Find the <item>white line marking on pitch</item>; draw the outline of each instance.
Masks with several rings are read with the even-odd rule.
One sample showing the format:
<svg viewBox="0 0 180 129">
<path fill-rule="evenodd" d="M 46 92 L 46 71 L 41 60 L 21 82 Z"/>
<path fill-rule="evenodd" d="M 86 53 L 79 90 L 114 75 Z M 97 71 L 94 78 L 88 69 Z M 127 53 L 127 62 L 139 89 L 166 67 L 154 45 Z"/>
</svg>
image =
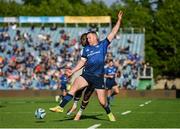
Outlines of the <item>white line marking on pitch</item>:
<svg viewBox="0 0 180 129">
<path fill-rule="evenodd" d="M 129 111 L 128 111 L 121 113 L 121 115 L 125 115 L 131 113 L 130 109 Z"/>
<path fill-rule="evenodd" d="M 152 102 L 150 99 L 149 101 L 147 101 L 143 104 L 138 105 L 141 107 L 145 106 L 146 103 L 146 105 Z"/>
<path fill-rule="evenodd" d="M 145 102 L 145 104 L 148 104 L 152 102 L 150 99 L 149 101 Z"/>
<path fill-rule="evenodd" d="M 138 105 L 141 107 L 142 107 L 145 105 L 143 104 Z"/>
<path fill-rule="evenodd" d="M 96 124 L 87 128 L 88 129 L 95 129 L 100 126 L 102 125 L 100 124 Z"/>
</svg>

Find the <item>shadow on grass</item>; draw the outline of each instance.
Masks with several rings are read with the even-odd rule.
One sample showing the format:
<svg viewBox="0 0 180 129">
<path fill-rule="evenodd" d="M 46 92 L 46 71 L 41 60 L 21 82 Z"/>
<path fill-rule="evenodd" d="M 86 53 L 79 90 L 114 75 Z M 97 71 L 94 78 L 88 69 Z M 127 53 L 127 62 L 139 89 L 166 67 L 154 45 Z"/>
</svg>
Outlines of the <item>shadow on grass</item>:
<svg viewBox="0 0 180 129">
<path fill-rule="evenodd" d="M 102 116 L 104 114 L 98 114 L 96 115 L 82 115 L 80 120 L 86 120 L 90 119 L 99 120 L 106 120 L 108 119 L 104 119 L 98 118 L 98 116 Z M 66 119 L 56 120 L 52 120 L 55 122 L 60 122 L 67 121 L 71 121 L 75 118 L 71 116 L 71 117 L 66 118 L 68 117 L 64 118 Z"/>
<path fill-rule="evenodd" d="M 0 108 L 5 108 L 7 106 L 1 105 L 0 104 Z"/>
<path fill-rule="evenodd" d="M 45 123 L 45 121 L 43 120 L 36 120 L 35 123 Z"/>
<path fill-rule="evenodd" d="M 98 116 L 103 116 L 103 114 L 98 114 L 96 115 L 83 115 L 81 116 L 81 120 L 88 119 L 101 120 L 107 120 L 105 119 L 98 118 Z"/>
</svg>

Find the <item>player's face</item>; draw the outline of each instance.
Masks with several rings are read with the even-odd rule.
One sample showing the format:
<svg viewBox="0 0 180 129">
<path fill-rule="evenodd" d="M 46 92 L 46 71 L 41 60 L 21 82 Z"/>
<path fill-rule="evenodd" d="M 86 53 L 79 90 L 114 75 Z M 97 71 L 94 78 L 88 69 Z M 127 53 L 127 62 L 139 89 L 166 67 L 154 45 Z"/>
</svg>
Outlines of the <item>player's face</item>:
<svg viewBox="0 0 180 129">
<path fill-rule="evenodd" d="M 87 39 L 89 43 L 89 45 L 96 45 L 98 42 L 96 34 L 90 33 L 87 35 Z"/>
<path fill-rule="evenodd" d="M 110 67 L 114 66 L 113 65 L 113 61 L 110 61 L 109 64 Z"/>
</svg>

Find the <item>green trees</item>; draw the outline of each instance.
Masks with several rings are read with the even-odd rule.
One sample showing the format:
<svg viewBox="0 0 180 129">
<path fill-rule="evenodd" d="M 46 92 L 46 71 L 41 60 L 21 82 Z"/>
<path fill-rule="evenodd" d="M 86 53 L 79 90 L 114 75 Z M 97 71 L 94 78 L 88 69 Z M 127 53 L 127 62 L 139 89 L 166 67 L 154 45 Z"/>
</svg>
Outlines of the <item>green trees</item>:
<svg viewBox="0 0 180 129">
<path fill-rule="evenodd" d="M 180 16 L 178 12 L 180 12 L 180 2 L 177 0 L 166 0 L 160 4 L 158 9 L 154 14 L 153 22 L 152 27 L 153 33 L 149 36 L 151 36 L 151 40 L 148 43 L 146 51 L 147 55 L 146 54 L 146 59 L 150 61 L 155 69 L 157 74 L 171 76 L 171 77 L 180 76 L 180 57 L 179 59 L 180 53 L 180 26 Z M 152 49 L 151 50 L 151 51 L 148 50 Z"/>
<path fill-rule="evenodd" d="M 108 15 L 112 17 L 112 23 L 114 24 L 116 20 L 118 11 L 123 9 L 124 13 L 122 27 L 126 27 L 145 28 L 145 40 L 146 38 L 145 45 L 145 60 L 149 62 L 153 66 L 155 75 L 163 75 L 172 76 L 177 77 L 175 76 L 180 76 L 180 16 L 178 12 L 180 12 L 180 0 L 159 0 L 153 1 L 157 3 L 149 3 L 148 0 L 121 0 L 121 3 L 114 3 L 111 7 L 107 7 L 103 2 L 99 1 L 92 0 L 90 3 L 86 3 L 82 0 L 23 0 L 25 4 L 18 4 L 12 1 L 8 2 L 4 0 L 0 0 L 0 16 L 61 16 L 93 16 Z M 152 6 L 154 9 L 154 5 L 158 5 L 156 10 L 152 10 Z"/>
</svg>

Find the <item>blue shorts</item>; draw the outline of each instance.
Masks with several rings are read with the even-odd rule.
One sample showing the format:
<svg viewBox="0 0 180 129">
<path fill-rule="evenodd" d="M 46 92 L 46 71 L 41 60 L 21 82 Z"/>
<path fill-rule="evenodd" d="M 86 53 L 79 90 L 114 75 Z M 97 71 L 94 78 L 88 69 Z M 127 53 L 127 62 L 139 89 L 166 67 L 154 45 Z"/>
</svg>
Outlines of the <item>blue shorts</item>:
<svg viewBox="0 0 180 129">
<path fill-rule="evenodd" d="M 67 85 L 63 83 L 64 84 L 61 84 L 60 90 L 63 91 L 65 90 L 66 92 L 67 88 Z"/>
<path fill-rule="evenodd" d="M 112 87 L 117 85 L 116 81 L 114 80 L 116 79 L 106 79 L 106 89 L 112 89 Z"/>
<path fill-rule="evenodd" d="M 103 76 L 90 75 L 85 73 L 84 72 L 81 76 L 88 82 L 88 85 L 91 85 L 93 88 L 98 89 L 105 89 L 104 82 L 104 80 Z"/>
</svg>

